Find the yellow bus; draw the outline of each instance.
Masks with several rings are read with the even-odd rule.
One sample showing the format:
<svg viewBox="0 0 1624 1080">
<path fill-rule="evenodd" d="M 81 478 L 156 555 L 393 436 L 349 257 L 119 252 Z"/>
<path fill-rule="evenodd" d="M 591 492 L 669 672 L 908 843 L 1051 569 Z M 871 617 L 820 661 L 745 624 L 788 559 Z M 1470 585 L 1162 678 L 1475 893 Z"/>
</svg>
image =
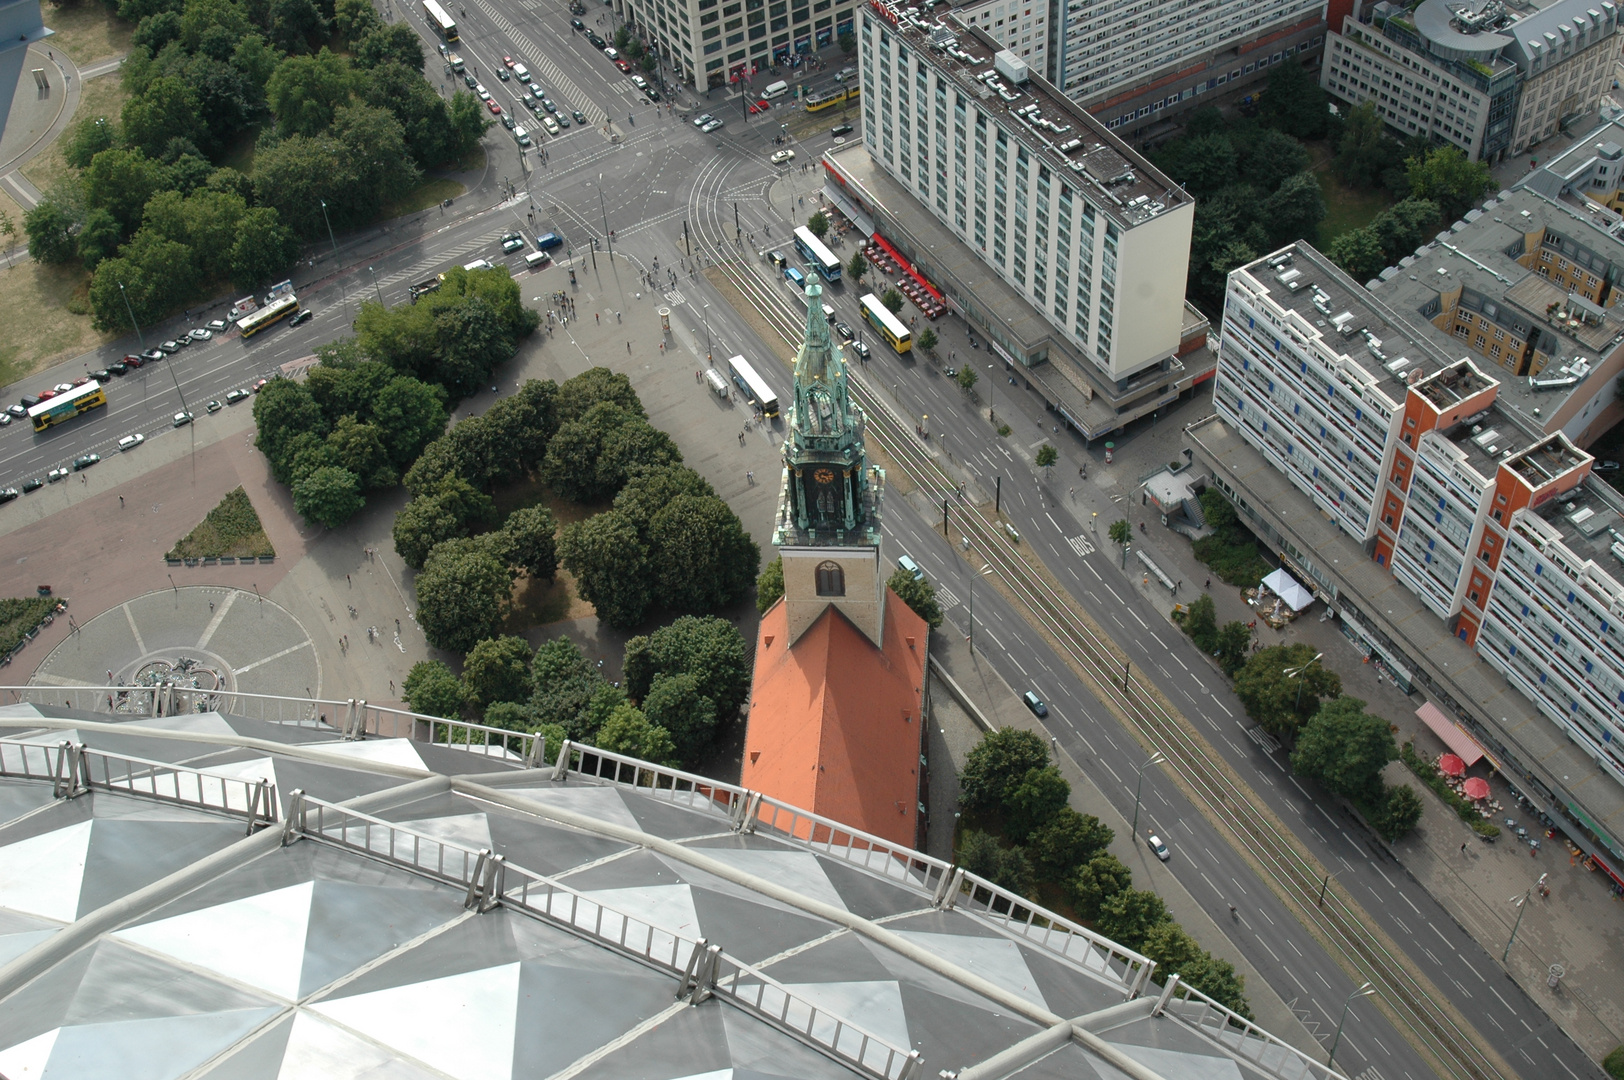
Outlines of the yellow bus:
<svg viewBox="0 0 1624 1080">
<path fill-rule="evenodd" d="M 898 354 L 911 351 L 911 332 L 873 293 L 862 295 L 860 302 L 864 317 L 885 339 Z"/>
<path fill-rule="evenodd" d="M 91 381 L 28 408 L 28 415 L 36 431 L 43 431 L 54 425 L 76 417 L 90 410 L 107 404 L 105 392 L 99 383 Z"/>
<path fill-rule="evenodd" d="M 239 320 L 238 325 L 244 339 L 248 338 L 274 324 L 284 318 L 298 313 L 300 306 L 296 296 L 288 294 L 276 299 L 264 307 Z"/>
</svg>

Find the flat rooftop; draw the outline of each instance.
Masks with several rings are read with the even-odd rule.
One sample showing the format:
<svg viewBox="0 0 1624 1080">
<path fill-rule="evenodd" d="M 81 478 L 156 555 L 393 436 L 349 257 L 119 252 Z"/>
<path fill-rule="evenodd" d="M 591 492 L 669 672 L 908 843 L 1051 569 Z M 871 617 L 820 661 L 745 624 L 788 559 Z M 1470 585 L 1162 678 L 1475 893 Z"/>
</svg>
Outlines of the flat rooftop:
<svg viewBox="0 0 1624 1080">
<path fill-rule="evenodd" d="M 1403 402 L 1413 374 L 1419 370 L 1421 379 L 1432 376 L 1465 354 L 1445 335 L 1428 335 L 1370 293 L 1353 282 L 1342 270 L 1310 245 L 1299 242 L 1244 267 L 1281 307 L 1295 312 L 1321 332 L 1325 341 L 1366 372 L 1374 386 L 1399 405 Z"/>
<path fill-rule="evenodd" d="M 891 8 L 897 33 L 992 115 L 998 116 L 1009 133 L 1036 157 L 1086 183 L 1101 206 L 1127 229 L 1192 200 L 1185 192 L 1087 112 L 1032 70 L 1027 81 L 1017 84 L 997 69 L 994 58 L 1004 47 L 977 28 L 969 27 L 951 10 L 929 18 Z"/>
<path fill-rule="evenodd" d="M 1624 242 L 1606 232 L 1590 214 L 1527 189 L 1502 192 L 1383 273 L 1366 287 L 1409 325 L 1411 332 L 1449 355 L 1470 355 L 1481 369 L 1501 380 L 1500 406 L 1523 413 L 1534 430 L 1545 427 L 1533 410 L 1549 415 L 1584 382 L 1596 365 L 1624 342 L 1624 318 L 1617 307 L 1598 309 L 1590 319 L 1560 319 L 1545 315 L 1549 304 L 1567 302 L 1568 292 L 1518 263 L 1510 252 L 1522 250 L 1525 235 L 1544 231 L 1559 234 L 1614 265 L 1624 266 Z M 1517 377 L 1433 326 L 1421 312 L 1442 293 L 1462 287 L 1508 309 L 1506 313 L 1555 340 L 1555 357 L 1536 378 Z M 1579 357 L 1591 362 L 1574 366 Z"/>
</svg>

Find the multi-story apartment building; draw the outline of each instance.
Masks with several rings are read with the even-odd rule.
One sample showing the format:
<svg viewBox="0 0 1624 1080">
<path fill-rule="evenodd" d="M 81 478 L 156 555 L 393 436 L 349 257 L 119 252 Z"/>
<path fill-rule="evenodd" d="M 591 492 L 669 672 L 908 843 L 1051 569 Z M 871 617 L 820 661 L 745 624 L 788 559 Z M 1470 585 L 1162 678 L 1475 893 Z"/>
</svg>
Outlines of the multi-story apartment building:
<svg viewBox="0 0 1624 1080">
<path fill-rule="evenodd" d="M 639 24 L 661 57 L 675 68 L 678 79 L 699 90 L 724 85 L 735 76 L 760 71 L 791 57 L 827 47 L 854 28 L 857 0 L 613 0 L 620 15 Z"/>
<path fill-rule="evenodd" d="M 1053 81 L 1053 74 L 1049 66 L 1050 18 L 1062 16 L 1062 11 L 1041 0 L 980 0 L 954 9 L 961 22 L 976 27 L 1027 63 L 1032 70 L 1042 73 Z"/>
<path fill-rule="evenodd" d="M 1214 480 L 1254 528 L 1342 619 L 1346 634 L 1409 683 L 1419 681 L 1503 769 L 1597 854 L 1610 873 L 1623 876 L 1624 797 L 1624 499 L 1591 475 L 1595 461 L 1560 430 L 1546 430 L 1531 357 L 1549 349 L 1547 368 L 1577 343 L 1567 316 L 1561 333 L 1507 297 L 1531 281 L 1555 289 L 1589 281 L 1564 270 L 1563 286 L 1550 286 L 1557 263 L 1539 258 L 1557 234 L 1531 212 L 1491 200 L 1481 216 L 1430 249 L 1439 265 L 1412 260 L 1373 289 L 1361 288 L 1312 248 L 1301 243 L 1233 271 L 1229 279 L 1214 396 L 1215 418 L 1189 430 Z M 1473 232 L 1503 253 L 1500 265 L 1479 261 L 1459 238 Z M 1521 334 L 1515 358 L 1493 358 L 1494 327 Z"/>
<path fill-rule="evenodd" d="M 1231 94 L 1265 80 L 1275 64 L 1306 61 L 1324 46 L 1327 0 L 1067 0 L 1051 5 L 1047 77 L 1109 127 L 1129 139 L 1211 100 L 1209 93 Z"/>
<path fill-rule="evenodd" d="M 1210 374 L 1212 358 L 1205 346 L 1206 320 L 1184 303 L 1184 282 L 1194 205 L 1184 192 L 1008 50 L 954 13 L 932 21 L 875 4 L 859 15 L 859 62 L 864 142 L 825 155 L 829 195 L 930 290 L 967 319 L 1006 366 L 1038 390 L 1085 438 L 1105 434 L 1164 405 Z"/>
<path fill-rule="evenodd" d="M 1391 128 L 1402 136 L 1418 136 L 1455 144 L 1475 159 L 1495 161 L 1523 151 L 1556 131 L 1559 123 L 1592 109 L 1612 78 L 1617 52 L 1618 11 L 1612 0 L 1561 0 L 1521 19 L 1498 0 L 1485 0 L 1476 7 L 1426 0 L 1412 10 L 1386 0 L 1361 13 L 1348 15 L 1330 39 L 1321 70 L 1321 84 L 1328 92 L 1357 105 L 1371 100 Z"/>
</svg>

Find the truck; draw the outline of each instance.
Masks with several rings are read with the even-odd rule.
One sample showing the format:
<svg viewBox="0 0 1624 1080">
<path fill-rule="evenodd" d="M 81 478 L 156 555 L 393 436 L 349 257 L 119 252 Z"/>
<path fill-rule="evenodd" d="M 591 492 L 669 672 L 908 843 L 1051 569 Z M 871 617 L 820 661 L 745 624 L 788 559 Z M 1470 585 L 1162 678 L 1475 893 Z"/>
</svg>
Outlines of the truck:
<svg viewBox="0 0 1624 1080">
<path fill-rule="evenodd" d="M 415 304 L 420 297 L 437 291 L 441 286 L 441 280 L 437 277 L 409 286 L 410 303 Z"/>
<path fill-rule="evenodd" d="M 455 52 L 450 52 L 446 58 L 453 71 L 459 74 L 465 72 L 465 61 Z"/>
</svg>

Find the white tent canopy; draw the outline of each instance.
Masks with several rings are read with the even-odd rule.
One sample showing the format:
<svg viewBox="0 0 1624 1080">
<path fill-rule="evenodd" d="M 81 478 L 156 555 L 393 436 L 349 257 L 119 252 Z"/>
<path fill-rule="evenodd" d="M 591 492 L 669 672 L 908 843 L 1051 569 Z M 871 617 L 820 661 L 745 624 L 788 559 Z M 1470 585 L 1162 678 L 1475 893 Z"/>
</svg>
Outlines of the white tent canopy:
<svg viewBox="0 0 1624 1080">
<path fill-rule="evenodd" d="M 1315 598 L 1311 592 L 1300 585 L 1282 568 L 1275 571 L 1263 579 L 1263 585 L 1278 595 L 1295 611 L 1300 612 L 1311 605 Z"/>
</svg>

